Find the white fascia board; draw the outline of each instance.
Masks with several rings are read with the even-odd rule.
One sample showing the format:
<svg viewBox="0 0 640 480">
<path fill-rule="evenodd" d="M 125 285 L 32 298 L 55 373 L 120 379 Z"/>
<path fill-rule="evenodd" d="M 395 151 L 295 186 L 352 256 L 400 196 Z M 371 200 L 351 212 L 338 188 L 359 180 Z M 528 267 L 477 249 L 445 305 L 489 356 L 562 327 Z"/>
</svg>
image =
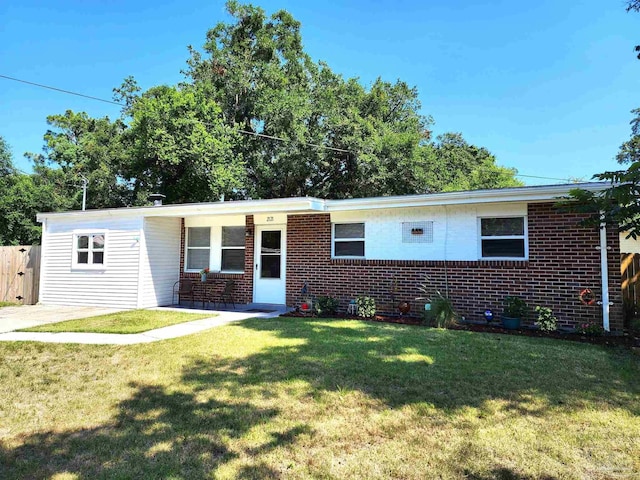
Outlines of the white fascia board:
<svg viewBox="0 0 640 480">
<path fill-rule="evenodd" d="M 610 187 L 609 183 L 597 183 L 526 187 L 517 187 L 505 189 L 466 191 L 419 195 L 398 196 L 337 200 L 326 200 L 326 210 L 330 212 L 356 210 L 366 210 L 384 208 L 396 208 L 468 204 L 514 202 L 524 202 L 531 203 L 557 200 L 569 194 L 570 190 L 578 188 L 598 192 Z"/>
<path fill-rule="evenodd" d="M 63 212 L 57 213 L 39 213 L 36 221 L 41 222 L 47 218 L 68 218 L 89 219 L 93 218 L 138 216 L 143 217 L 187 217 L 191 216 L 241 214 L 248 215 L 256 213 L 309 213 L 375 209 L 466 204 L 513 202 L 540 202 L 556 200 L 568 194 L 570 190 L 578 188 L 597 192 L 610 188 L 611 184 L 605 182 L 519 187 L 500 189 L 453 192 L 430 194 L 334 200 L 327 200 L 311 197 L 301 197 L 277 199 L 251 200 L 138 207 Z"/>
<path fill-rule="evenodd" d="M 87 219 L 111 217 L 129 217 L 133 216 L 146 217 L 186 217 L 200 215 L 217 215 L 267 213 L 288 212 L 312 212 L 325 211 L 324 200 L 310 197 L 300 197 L 296 198 L 234 201 L 186 204 L 140 207 L 127 207 L 111 209 L 98 209 L 94 210 L 42 213 L 37 213 L 37 221 L 41 222 L 48 218 L 66 218 Z"/>
</svg>

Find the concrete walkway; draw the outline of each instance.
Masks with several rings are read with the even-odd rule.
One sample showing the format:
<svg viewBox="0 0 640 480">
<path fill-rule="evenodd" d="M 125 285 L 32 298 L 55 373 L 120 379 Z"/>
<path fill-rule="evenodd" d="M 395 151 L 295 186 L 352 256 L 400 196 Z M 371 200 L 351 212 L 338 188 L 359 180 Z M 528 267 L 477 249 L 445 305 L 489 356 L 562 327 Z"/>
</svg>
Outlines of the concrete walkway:
<svg viewBox="0 0 640 480">
<path fill-rule="evenodd" d="M 246 311 L 251 309 L 245 308 L 244 311 L 223 311 L 188 309 L 192 313 L 210 313 L 218 316 L 169 326 L 135 334 L 115 334 L 68 332 L 21 332 L 11 331 L 4 333 L 0 333 L 0 341 L 30 341 L 54 343 L 92 344 L 113 345 L 128 345 L 151 342 L 180 337 L 203 331 L 215 327 L 250 318 L 274 318 L 287 310 L 283 307 L 277 307 L 271 306 L 263 310 L 273 310 L 268 312 Z M 158 307 L 153 310 L 185 311 L 185 308 Z M 30 307 L 25 307 L 12 307 L 13 308 L 27 309 Z M 101 313 L 93 313 L 85 316 L 93 316 Z"/>
</svg>

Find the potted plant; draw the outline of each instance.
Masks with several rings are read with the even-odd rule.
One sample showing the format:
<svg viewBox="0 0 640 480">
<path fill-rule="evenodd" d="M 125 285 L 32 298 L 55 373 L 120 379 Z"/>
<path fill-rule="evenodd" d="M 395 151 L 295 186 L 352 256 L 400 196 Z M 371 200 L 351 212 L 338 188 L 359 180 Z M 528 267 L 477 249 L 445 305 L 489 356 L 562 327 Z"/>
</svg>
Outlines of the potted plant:
<svg viewBox="0 0 640 480">
<path fill-rule="evenodd" d="M 501 319 L 504 328 L 513 330 L 521 327 L 521 320 L 527 316 L 529 309 L 525 301 L 519 297 L 515 296 L 506 296 L 504 300 L 504 307 Z"/>
<path fill-rule="evenodd" d="M 208 266 L 200 271 L 201 276 L 201 280 L 202 282 L 206 282 L 207 281 L 207 277 L 210 271 L 210 269 Z"/>
</svg>

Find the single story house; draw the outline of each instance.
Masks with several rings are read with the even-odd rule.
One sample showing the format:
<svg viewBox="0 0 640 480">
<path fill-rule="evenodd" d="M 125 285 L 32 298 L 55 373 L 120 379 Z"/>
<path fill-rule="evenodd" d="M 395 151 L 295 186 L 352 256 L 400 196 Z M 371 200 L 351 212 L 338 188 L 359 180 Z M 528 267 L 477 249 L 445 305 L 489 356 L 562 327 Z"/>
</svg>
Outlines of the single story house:
<svg viewBox="0 0 640 480">
<path fill-rule="evenodd" d="M 608 186 L 600 182 L 416 195 L 334 200 L 307 197 L 151 206 L 38 214 L 38 221 L 43 224 L 40 299 L 41 304 L 92 305 L 141 308 L 172 304 L 174 282 L 186 277 L 200 279 L 200 271 L 209 266 L 214 277 L 235 280 L 236 302 L 300 305 L 304 283 L 311 294 L 338 297 L 342 312 L 356 295 L 374 296 L 379 311 L 395 311 L 398 301 L 410 301 L 414 312 L 424 307 L 414 300 L 421 295 L 418 288 L 428 275 L 433 286 L 448 293 L 459 313 L 468 318 L 480 318 L 488 307 L 499 314 L 505 295 L 521 296 L 531 305 L 551 306 L 561 325 L 571 326 L 591 320 L 610 330 L 623 329 L 620 271 L 620 236 L 615 227 L 587 228 L 579 226 L 580 214 L 559 211 L 553 204 L 575 187 L 600 191 Z M 598 300 L 590 305 L 580 301 L 580 292 L 590 289 Z"/>
</svg>

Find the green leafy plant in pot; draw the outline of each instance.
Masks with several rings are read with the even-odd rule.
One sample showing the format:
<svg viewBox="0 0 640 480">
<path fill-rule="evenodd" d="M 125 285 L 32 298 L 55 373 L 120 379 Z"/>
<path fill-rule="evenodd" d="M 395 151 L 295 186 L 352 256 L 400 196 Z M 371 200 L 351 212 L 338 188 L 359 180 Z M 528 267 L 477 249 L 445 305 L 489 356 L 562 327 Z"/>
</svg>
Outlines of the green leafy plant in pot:
<svg viewBox="0 0 640 480">
<path fill-rule="evenodd" d="M 501 319 L 504 328 L 513 330 L 520 328 L 522 319 L 526 317 L 529 311 L 529 308 L 525 301 L 519 297 L 513 296 L 506 296 L 504 300 L 504 307 Z"/>
</svg>

